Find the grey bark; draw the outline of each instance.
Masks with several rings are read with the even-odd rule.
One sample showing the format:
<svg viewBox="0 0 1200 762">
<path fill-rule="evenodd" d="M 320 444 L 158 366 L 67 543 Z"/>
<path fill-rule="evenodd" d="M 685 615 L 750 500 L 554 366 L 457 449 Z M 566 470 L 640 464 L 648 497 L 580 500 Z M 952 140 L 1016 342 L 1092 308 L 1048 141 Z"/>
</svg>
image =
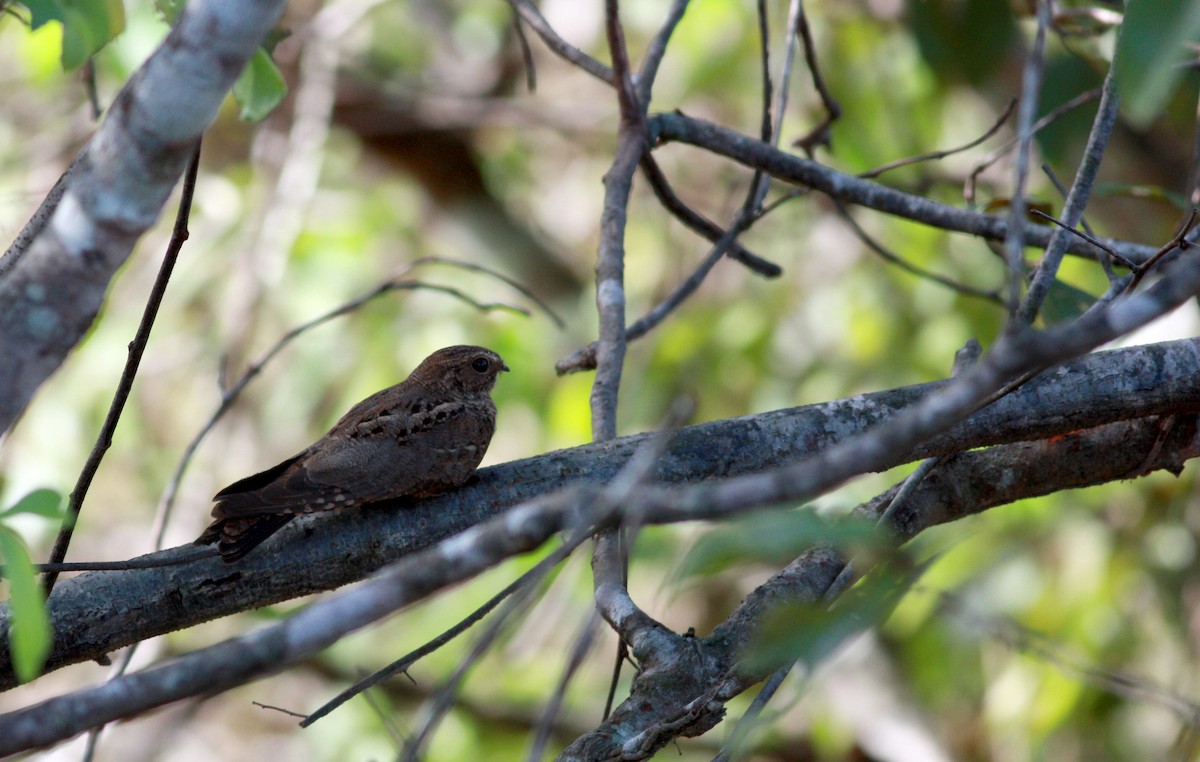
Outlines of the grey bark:
<svg viewBox="0 0 1200 762">
<path fill-rule="evenodd" d="M 125 645 L 211 619 L 329 589 L 359 580 L 385 565 L 483 521 L 516 504 L 570 484 L 608 482 L 648 435 L 639 435 L 547 454 L 486 469 L 460 491 L 411 505 L 394 504 L 301 522 L 238 563 L 228 565 L 215 558 L 157 569 L 87 573 L 59 584 L 48 602 L 55 638 L 47 669 L 94 659 Z M 888 466 L 988 445 L 1041 439 L 1116 421 L 1200 410 L 1200 346 L 1195 339 L 1095 354 L 1054 369 L 912 451 L 891 453 Z M 737 476 L 797 462 L 886 420 L 948 383 L 936 382 L 814 405 L 687 427 L 678 432 L 655 470 L 655 481 L 670 485 L 705 481 L 717 484 Z M 7 644 L 7 609 L 0 606 L 0 689 L 15 683 Z M 178 547 L 154 555 L 167 560 L 192 550 Z"/>
<path fill-rule="evenodd" d="M 649 120 L 652 145 L 658 141 L 685 143 L 728 158 L 769 174 L 779 180 L 815 189 L 839 200 L 946 230 L 964 233 L 995 241 L 1004 241 L 1010 224 L 1005 217 L 954 207 L 850 175 L 813 161 L 778 150 L 761 141 L 717 124 L 676 113 L 652 115 Z M 1131 262 L 1144 263 L 1158 251 L 1155 247 L 1101 237 L 1097 239 Z M 1026 246 L 1047 247 L 1056 230 L 1046 225 L 1026 225 L 1024 236 Z M 1096 257 L 1099 253 L 1093 245 L 1075 236 L 1066 241 L 1066 251 Z"/>
<path fill-rule="evenodd" d="M 0 260 L 0 355 L 0 434 L 9 429 L 42 383 L 58 368 L 95 319 L 112 276 L 128 257 L 138 238 L 154 224 L 194 149 L 241 70 L 275 22 L 283 6 L 282 0 L 192 0 L 174 29 L 117 96 L 106 119 L 55 191 L 22 238 Z"/>
</svg>

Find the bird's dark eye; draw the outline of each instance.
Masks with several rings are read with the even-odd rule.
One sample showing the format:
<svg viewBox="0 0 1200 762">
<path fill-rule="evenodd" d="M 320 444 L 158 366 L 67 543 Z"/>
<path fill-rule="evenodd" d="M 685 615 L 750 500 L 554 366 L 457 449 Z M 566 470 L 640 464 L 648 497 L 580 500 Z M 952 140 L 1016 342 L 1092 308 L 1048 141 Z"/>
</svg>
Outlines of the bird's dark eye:
<svg viewBox="0 0 1200 762">
<path fill-rule="evenodd" d="M 489 362 L 485 357 L 479 357 L 472 361 L 471 366 L 476 372 L 483 373 L 487 372 L 490 366 Z"/>
</svg>

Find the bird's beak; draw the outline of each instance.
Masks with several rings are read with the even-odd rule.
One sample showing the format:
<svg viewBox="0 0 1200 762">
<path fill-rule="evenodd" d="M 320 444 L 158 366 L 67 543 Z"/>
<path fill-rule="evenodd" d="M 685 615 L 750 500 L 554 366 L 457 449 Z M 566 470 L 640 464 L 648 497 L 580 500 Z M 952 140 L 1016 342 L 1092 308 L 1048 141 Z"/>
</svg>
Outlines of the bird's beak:
<svg viewBox="0 0 1200 762">
<path fill-rule="evenodd" d="M 502 361 L 502 365 L 501 367 L 502 371 L 510 372 L 510 368 L 504 363 Z"/>
</svg>

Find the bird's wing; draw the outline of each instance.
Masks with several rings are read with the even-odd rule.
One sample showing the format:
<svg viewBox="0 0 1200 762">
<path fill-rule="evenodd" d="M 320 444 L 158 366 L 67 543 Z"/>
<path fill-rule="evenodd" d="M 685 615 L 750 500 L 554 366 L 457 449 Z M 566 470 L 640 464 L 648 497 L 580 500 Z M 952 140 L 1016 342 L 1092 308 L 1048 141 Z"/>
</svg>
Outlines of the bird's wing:
<svg viewBox="0 0 1200 762">
<path fill-rule="evenodd" d="M 235 482 L 215 496 L 214 518 L 236 518 L 286 513 L 291 514 L 315 512 L 426 491 L 439 480 L 429 475 L 434 461 L 447 458 L 455 427 L 444 425 L 465 414 L 459 402 L 433 403 L 421 389 L 410 390 L 394 387 L 372 395 L 355 406 L 323 438 L 304 451 L 270 469 Z"/>
</svg>

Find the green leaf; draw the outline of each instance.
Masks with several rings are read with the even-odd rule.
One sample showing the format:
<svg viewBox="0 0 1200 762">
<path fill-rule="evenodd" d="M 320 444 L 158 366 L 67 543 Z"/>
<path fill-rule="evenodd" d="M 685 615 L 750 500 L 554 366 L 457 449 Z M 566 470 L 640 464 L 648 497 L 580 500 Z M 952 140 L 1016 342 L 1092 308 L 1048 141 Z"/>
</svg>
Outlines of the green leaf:
<svg viewBox="0 0 1200 762">
<path fill-rule="evenodd" d="M 51 641 L 51 629 L 40 587 L 37 582 L 35 571 L 23 542 L 14 531 L 0 525 L 0 554 L 4 562 L 3 576 L 9 581 L 10 598 L 9 603 L 11 612 L 9 634 L 14 669 L 19 681 L 26 682 L 38 676 L 50 651 Z"/>
<path fill-rule="evenodd" d="M 1055 279 L 1048 289 L 1042 311 L 1043 320 L 1048 325 L 1065 322 L 1076 319 L 1080 316 L 1095 303 L 1097 297 L 1087 292 Z"/>
<path fill-rule="evenodd" d="M 22 513 L 39 515 L 49 519 L 60 519 L 62 515 L 62 495 L 53 489 L 43 488 L 32 491 L 23 497 L 15 504 L 0 512 L 0 517 L 9 516 Z"/>
<path fill-rule="evenodd" d="M 819 545 L 829 545 L 840 548 L 871 546 L 881 544 L 883 539 L 871 520 L 850 516 L 830 520 L 819 516 L 809 508 L 796 511 L 771 511 L 759 513 L 742 520 L 731 522 L 701 538 L 683 559 L 676 574 L 677 580 L 699 575 L 706 576 L 744 563 L 765 563 L 773 566 L 790 561 L 806 549 Z"/>
<path fill-rule="evenodd" d="M 121 32 L 125 26 L 124 6 L 120 0 L 20 0 L 30 12 L 30 26 L 35 30 L 51 22 L 60 22 L 63 30 L 61 59 L 64 69 L 71 70 L 79 67 Z"/>
<path fill-rule="evenodd" d="M 783 665 L 800 661 L 811 667 L 820 663 L 851 637 L 885 620 L 924 572 L 937 557 L 916 566 L 905 556 L 901 555 L 889 562 L 881 563 L 852 588 L 842 595 L 831 608 L 821 602 L 808 605 L 795 604 L 783 606 L 769 614 L 747 648 L 746 659 L 750 668 L 771 671 Z"/>
<path fill-rule="evenodd" d="M 241 107 L 240 118 L 246 121 L 255 122 L 264 118 L 281 102 L 287 92 L 286 84 L 282 75 L 266 50 L 259 48 L 241 73 L 233 88 L 233 95 Z"/>
<path fill-rule="evenodd" d="M 1193 0 L 1129 0 L 1125 6 L 1124 20 L 1115 55 L 1117 86 L 1126 115 L 1134 122 L 1143 126 L 1161 111 L 1185 70 L 1182 65 L 1189 46 L 1200 30 L 1200 3 Z"/>
</svg>

